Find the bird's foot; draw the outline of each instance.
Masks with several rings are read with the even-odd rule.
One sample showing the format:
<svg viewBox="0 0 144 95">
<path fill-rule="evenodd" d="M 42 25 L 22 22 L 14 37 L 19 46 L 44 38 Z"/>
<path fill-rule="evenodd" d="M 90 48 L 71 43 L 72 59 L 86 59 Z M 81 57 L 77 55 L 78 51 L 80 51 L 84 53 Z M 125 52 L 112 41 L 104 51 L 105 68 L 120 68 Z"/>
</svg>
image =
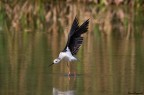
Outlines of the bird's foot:
<svg viewBox="0 0 144 95">
<path fill-rule="evenodd" d="M 69 71 L 68 76 L 71 76 L 71 73 Z"/>
<path fill-rule="evenodd" d="M 76 72 L 71 73 L 70 71 L 68 74 L 68 77 L 72 77 L 76 78 L 77 75 Z"/>
</svg>

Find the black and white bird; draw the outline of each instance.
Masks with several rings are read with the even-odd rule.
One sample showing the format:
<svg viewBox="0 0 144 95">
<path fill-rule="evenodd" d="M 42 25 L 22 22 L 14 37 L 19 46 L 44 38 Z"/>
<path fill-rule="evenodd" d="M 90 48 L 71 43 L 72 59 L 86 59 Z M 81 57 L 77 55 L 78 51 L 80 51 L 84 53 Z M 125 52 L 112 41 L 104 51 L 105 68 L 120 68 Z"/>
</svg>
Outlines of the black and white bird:
<svg viewBox="0 0 144 95">
<path fill-rule="evenodd" d="M 54 64 L 57 64 L 58 63 L 63 59 L 69 62 L 73 61 L 77 61 L 78 60 L 75 56 L 77 53 L 79 49 L 83 42 L 83 38 L 84 37 L 80 36 L 88 31 L 89 19 L 85 21 L 82 25 L 79 26 L 79 23 L 77 18 L 76 16 L 71 27 L 71 29 L 69 33 L 67 42 L 65 47 L 63 51 L 61 52 L 60 53 L 58 57 L 59 58 L 54 59 L 53 63 L 48 66 L 50 66 Z"/>
</svg>

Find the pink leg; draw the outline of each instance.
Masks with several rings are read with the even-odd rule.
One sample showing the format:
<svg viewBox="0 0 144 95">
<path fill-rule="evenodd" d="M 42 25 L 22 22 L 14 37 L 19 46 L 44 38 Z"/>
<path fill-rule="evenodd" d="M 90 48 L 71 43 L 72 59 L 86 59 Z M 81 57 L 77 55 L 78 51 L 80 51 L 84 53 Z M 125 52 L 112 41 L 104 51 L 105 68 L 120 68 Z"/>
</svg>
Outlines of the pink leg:
<svg viewBox="0 0 144 95">
<path fill-rule="evenodd" d="M 76 71 L 74 71 L 74 79 L 76 79 Z"/>
<path fill-rule="evenodd" d="M 70 67 L 68 63 L 67 64 L 68 72 L 68 76 L 70 76 Z"/>
</svg>

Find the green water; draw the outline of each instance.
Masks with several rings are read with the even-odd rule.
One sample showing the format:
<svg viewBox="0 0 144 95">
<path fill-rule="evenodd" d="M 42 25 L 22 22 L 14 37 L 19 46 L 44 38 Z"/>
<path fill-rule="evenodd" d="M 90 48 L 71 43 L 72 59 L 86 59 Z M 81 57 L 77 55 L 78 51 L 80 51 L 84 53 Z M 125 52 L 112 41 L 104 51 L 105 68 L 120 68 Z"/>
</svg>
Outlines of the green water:
<svg viewBox="0 0 144 95">
<path fill-rule="evenodd" d="M 38 18 L 27 26 L 26 27 L 25 23 L 20 22 L 21 26 L 14 27 L 10 24 L 12 21 L 8 19 L 1 19 L 0 30 L 0 95 L 123 95 L 134 94 L 138 93 L 142 95 L 144 92 L 144 42 L 143 18 L 144 14 L 143 14 L 142 10 L 130 11 L 124 8 L 110 8 L 99 11 L 99 14 L 88 12 L 86 18 L 91 16 L 88 34 L 84 35 L 84 42 L 77 55 L 80 61 L 71 64 L 71 71 L 72 73 L 76 72 L 76 76 L 67 76 L 68 72 L 66 62 L 63 61 L 59 64 L 48 67 L 58 55 L 60 51 L 64 48 L 66 41 L 66 37 L 74 16 L 69 20 L 64 17 L 59 18 L 65 21 L 67 19 L 68 23 L 63 25 L 59 20 L 53 21 L 53 17 L 50 21 L 51 23 L 44 24 L 43 20 L 39 22 Z M 85 19 L 82 13 L 78 17 L 81 24 Z M 36 26 L 33 25 L 35 22 Z M 3 15 L 0 17 L 4 17 Z"/>
</svg>

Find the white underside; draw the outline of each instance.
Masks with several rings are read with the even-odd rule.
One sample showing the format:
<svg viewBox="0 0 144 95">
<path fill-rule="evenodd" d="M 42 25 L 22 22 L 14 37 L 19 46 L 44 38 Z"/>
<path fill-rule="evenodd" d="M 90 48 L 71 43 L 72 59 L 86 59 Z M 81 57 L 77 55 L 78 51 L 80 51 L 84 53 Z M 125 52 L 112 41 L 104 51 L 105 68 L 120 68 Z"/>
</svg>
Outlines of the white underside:
<svg viewBox="0 0 144 95">
<path fill-rule="evenodd" d="M 59 54 L 59 58 L 62 59 L 66 60 L 67 61 L 76 61 L 77 60 L 71 53 L 68 47 L 67 46 L 67 51 L 66 52 L 62 52 Z"/>
</svg>

